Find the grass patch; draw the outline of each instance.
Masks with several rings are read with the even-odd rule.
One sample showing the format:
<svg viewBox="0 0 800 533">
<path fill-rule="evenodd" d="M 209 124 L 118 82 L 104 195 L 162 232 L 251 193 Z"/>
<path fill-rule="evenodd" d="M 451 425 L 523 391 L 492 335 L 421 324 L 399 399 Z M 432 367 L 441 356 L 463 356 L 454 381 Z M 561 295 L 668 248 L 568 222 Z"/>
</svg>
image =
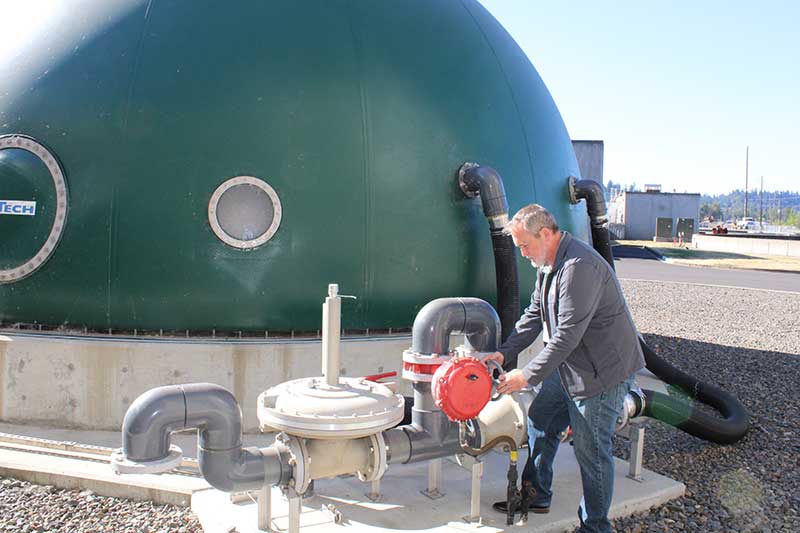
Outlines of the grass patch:
<svg viewBox="0 0 800 533">
<path fill-rule="evenodd" d="M 674 263 L 687 265 L 721 268 L 770 270 L 800 272 L 800 257 L 774 256 L 758 254 L 745 254 L 702 250 L 691 248 L 691 243 L 681 246 L 670 243 L 647 241 L 620 240 L 622 241 L 612 241 L 612 245 L 617 244 L 636 246 L 646 246 L 664 256 Z"/>
</svg>

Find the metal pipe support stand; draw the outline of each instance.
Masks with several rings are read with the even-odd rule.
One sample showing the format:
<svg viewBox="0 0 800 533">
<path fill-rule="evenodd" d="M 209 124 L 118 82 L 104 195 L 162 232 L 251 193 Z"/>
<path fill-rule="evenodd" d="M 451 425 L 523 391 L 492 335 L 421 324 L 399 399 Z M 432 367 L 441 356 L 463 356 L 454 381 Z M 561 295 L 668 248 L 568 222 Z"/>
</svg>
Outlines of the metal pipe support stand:
<svg viewBox="0 0 800 533">
<path fill-rule="evenodd" d="M 483 471 L 483 463 L 476 460 L 471 467 L 471 489 L 470 510 L 470 514 L 464 518 L 465 522 L 476 524 L 482 524 L 482 518 L 480 512 L 481 486 L 481 482 Z"/>
<path fill-rule="evenodd" d="M 300 517 L 302 506 L 302 497 L 293 492 L 288 498 L 289 515 L 288 520 L 288 533 L 299 533 L 300 529 Z"/>
<path fill-rule="evenodd" d="M 629 471 L 627 477 L 639 482 L 643 481 L 642 474 L 643 451 L 644 445 L 645 425 L 640 423 L 631 423 L 628 428 L 628 436 L 630 443 L 629 466 Z"/>
<path fill-rule="evenodd" d="M 442 458 L 438 458 L 429 461 L 428 468 L 428 489 L 421 491 L 422 494 L 431 499 L 438 499 L 444 496 L 445 494 L 441 492 L 442 462 Z"/>
<path fill-rule="evenodd" d="M 376 479 L 371 482 L 370 491 L 366 495 L 367 498 L 374 502 L 380 500 L 381 496 L 380 489 L 380 479 Z"/>
<path fill-rule="evenodd" d="M 271 486 L 266 484 L 265 484 L 258 493 L 257 502 L 257 512 L 258 526 L 259 530 L 270 532 L 273 532 L 272 525 Z"/>
</svg>

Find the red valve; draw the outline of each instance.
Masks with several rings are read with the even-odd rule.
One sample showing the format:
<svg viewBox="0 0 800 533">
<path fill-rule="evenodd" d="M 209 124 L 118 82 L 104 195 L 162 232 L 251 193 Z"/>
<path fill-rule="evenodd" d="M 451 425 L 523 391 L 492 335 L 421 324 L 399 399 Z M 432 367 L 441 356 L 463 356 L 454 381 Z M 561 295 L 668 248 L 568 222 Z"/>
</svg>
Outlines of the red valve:
<svg viewBox="0 0 800 533">
<path fill-rule="evenodd" d="M 477 416 L 483 408 L 490 400 L 492 385 L 492 379 L 486 366 L 480 361 L 472 357 L 452 358 L 440 366 L 433 375 L 432 382 L 432 392 L 436 405 L 447 415 L 450 420 L 457 421 L 469 420 Z"/>
</svg>

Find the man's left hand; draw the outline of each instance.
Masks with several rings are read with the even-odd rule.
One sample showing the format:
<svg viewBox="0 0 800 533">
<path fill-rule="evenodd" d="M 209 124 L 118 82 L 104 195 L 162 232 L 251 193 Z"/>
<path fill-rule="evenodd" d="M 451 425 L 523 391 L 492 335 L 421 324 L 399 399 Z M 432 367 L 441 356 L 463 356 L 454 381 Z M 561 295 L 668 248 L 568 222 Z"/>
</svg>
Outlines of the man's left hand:
<svg viewBox="0 0 800 533">
<path fill-rule="evenodd" d="M 526 386 L 528 382 L 523 375 L 521 370 L 516 369 L 507 373 L 500 375 L 499 379 L 500 383 L 497 388 L 497 391 L 504 394 L 509 394 L 520 390 Z"/>
</svg>

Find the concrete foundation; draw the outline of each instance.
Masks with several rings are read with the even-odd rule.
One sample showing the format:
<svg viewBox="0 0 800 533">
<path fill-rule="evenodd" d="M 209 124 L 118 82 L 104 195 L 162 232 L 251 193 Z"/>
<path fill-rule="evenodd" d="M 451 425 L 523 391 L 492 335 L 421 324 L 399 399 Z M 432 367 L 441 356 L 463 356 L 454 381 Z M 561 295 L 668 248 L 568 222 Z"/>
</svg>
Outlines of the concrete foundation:
<svg viewBox="0 0 800 533">
<path fill-rule="evenodd" d="M 307 533 L 343 531 L 364 533 L 425 531 L 430 533 L 474 531 L 488 532 L 515 531 L 557 532 L 570 531 L 578 525 L 577 510 L 582 493 L 579 471 L 571 446 L 565 445 L 559 448 L 555 464 L 554 497 L 550 513 L 542 515 L 530 513 L 528 523 L 506 526 L 505 515 L 492 509 L 492 502 L 505 499 L 506 485 L 507 455 L 493 452 L 484 457 L 484 471 L 481 484 L 481 523 L 469 523 L 464 520 L 470 509 L 470 472 L 451 459 L 443 460 L 441 498 L 431 499 L 422 493 L 428 486 L 428 467 L 426 463 L 391 466 L 380 483 L 381 497 L 376 502 L 367 497 L 371 487 L 351 476 L 315 481 L 315 496 L 304 499 L 300 519 L 300 532 Z M 614 518 L 628 515 L 660 505 L 685 493 L 685 485 L 644 469 L 640 482 L 627 478 L 628 463 L 617 459 L 614 497 L 610 514 Z M 192 497 L 192 509 L 197 515 L 206 533 L 225 533 L 234 529 L 241 533 L 253 533 L 266 530 L 258 528 L 256 503 L 250 498 L 242 498 L 239 503 L 232 503 L 229 494 L 211 489 L 195 492 Z M 286 531 L 288 526 L 288 502 L 279 489 L 272 488 L 272 531 Z M 334 521 L 337 511 L 341 517 L 339 524 Z M 519 459 L 523 462 L 527 452 L 522 452 Z"/>
<path fill-rule="evenodd" d="M 56 336 L 50 335 L 10 334 L 10 342 L 0 343 L 0 421 L 89 429 L 119 430 L 128 407 L 140 394 L 156 386 L 197 382 L 214 382 L 233 392 L 242 407 L 246 431 L 257 431 L 256 400 L 259 394 L 270 387 L 291 379 L 320 375 L 321 340 L 220 342 L 181 340 L 149 340 Z M 360 376 L 401 370 L 402 352 L 411 345 L 410 337 L 343 339 L 341 347 L 341 376 Z"/>
<path fill-rule="evenodd" d="M 229 341 L 72 337 L 47 334 L 7 334 L 8 343 L 0 341 L 0 421 L 65 428 L 104 430 L 119 430 L 128 407 L 140 394 L 156 386 L 197 382 L 211 382 L 222 386 L 234 393 L 242 408 L 245 432 L 257 432 L 256 399 L 261 392 L 284 381 L 304 377 L 321 375 L 321 340 Z M 402 352 L 411 346 L 411 336 L 342 339 L 341 347 L 341 376 L 361 376 L 393 371 L 401 375 Z M 538 341 L 521 355 L 522 364 L 542 348 Z M 410 382 L 397 378 L 398 391 L 406 395 L 412 395 Z M 453 336 L 452 348 L 463 342 L 463 336 Z"/>
</svg>

